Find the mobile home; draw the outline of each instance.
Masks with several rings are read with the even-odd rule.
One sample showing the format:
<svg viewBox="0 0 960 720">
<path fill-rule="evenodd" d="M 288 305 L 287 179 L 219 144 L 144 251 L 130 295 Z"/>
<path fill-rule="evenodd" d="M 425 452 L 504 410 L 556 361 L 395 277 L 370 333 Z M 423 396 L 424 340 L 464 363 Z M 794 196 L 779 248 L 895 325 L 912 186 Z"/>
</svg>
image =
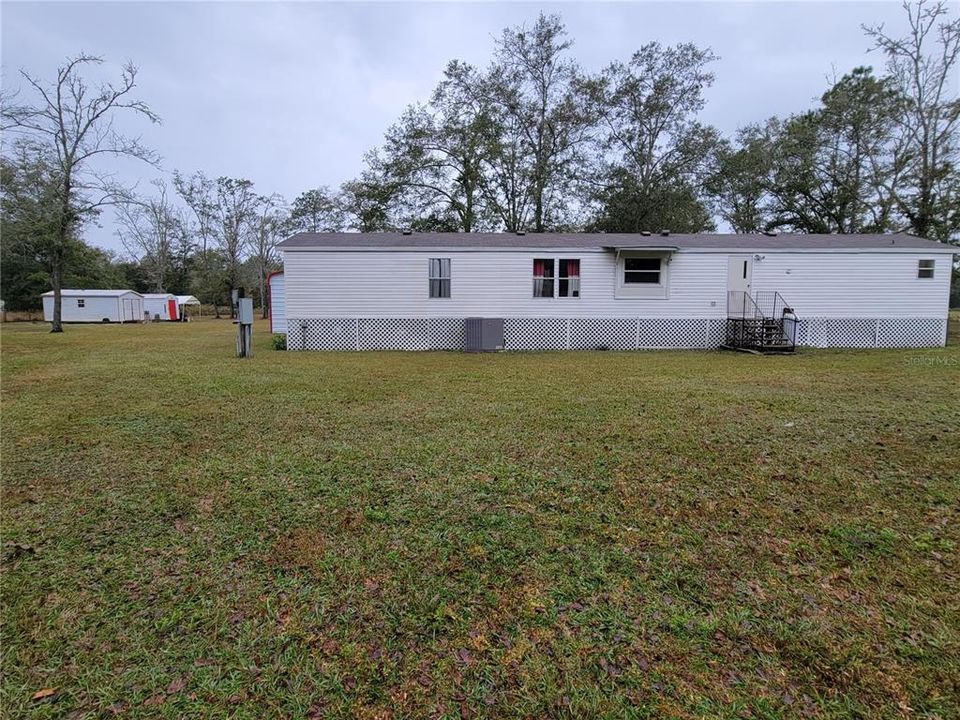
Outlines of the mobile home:
<svg viewBox="0 0 960 720">
<path fill-rule="evenodd" d="M 61 320 L 67 323 L 116 322 L 138 322 L 144 320 L 144 305 L 143 296 L 134 291 L 126 289 L 63 289 L 61 293 Z M 42 295 L 45 322 L 53 320 L 54 292 L 50 291 Z"/>
<path fill-rule="evenodd" d="M 284 259 L 282 311 L 290 350 L 465 349 L 470 318 L 502 320 L 502 337 L 496 346 L 509 350 L 564 349 L 712 348 L 741 341 L 749 335 L 762 344 L 764 333 L 772 332 L 774 345 L 785 341 L 788 326 L 791 344 L 824 347 L 914 347 L 943 345 L 946 341 L 950 279 L 955 247 L 904 234 L 846 235 L 756 234 L 408 233 L 299 233 L 280 244 Z"/>
</svg>

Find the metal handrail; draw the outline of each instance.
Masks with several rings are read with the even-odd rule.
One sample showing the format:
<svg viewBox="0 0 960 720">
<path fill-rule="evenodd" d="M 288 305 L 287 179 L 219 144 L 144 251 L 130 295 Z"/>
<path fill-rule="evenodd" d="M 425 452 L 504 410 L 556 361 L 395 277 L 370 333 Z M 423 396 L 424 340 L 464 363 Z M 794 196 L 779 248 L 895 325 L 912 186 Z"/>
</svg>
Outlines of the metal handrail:
<svg viewBox="0 0 960 720">
<path fill-rule="evenodd" d="M 738 319 L 761 319 L 763 316 L 759 308 L 747 291 L 728 291 L 727 306 L 727 317 Z"/>
<path fill-rule="evenodd" d="M 742 347 L 760 348 L 774 346 L 781 347 L 785 344 L 792 349 L 796 347 L 796 341 L 798 321 L 791 307 L 777 291 L 757 291 L 755 298 L 745 291 L 728 291 L 727 306 L 727 342 L 732 345 Z M 772 333 L 778 336 L 775 342 Z"/>
<path fill-rule="evenodd" d="M 756 293 L 756 303 L 764 318 L 780 319 L 784 316 L 785 312 L 791 309 L 783 297 L 776 291 L 760 291 Z"/>
</svg>

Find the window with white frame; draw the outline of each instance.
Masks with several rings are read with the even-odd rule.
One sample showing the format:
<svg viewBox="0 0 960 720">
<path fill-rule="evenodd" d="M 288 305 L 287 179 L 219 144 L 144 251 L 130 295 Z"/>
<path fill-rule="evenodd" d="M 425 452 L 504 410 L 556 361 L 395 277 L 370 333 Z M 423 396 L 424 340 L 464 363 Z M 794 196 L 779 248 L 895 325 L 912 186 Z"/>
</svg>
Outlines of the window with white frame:
<svg viewBox="0 0 960 720">
<path fill-rule="evenodd" d="M 580 298 L 580 260 L 567 258 L 535 258 L 533 262 L 533 298 L 549 298 L 553 297 L 572 298 Z"/>
<path fill-rule="evenodd" d="M 554 297 L 554 260 L 551 258 L 538 258 L 533 260 L 533 297 L 537 298 L 550 297 Z"/>
<path fill-rule="evenodd" d="M 85 299 L 81 298 L 77 298 L 77 308 L 81 308 L 85 307 Z"/>
<path fill-rule="evenodd" d="M 618 254 L 615 278 L 614 298 L 628 300 L 663 300 L 668 298 L 669 272 L 670 256 L 654 252 L 627 251 Z"/>
<path fill-rule="evenodd" d="M 451 260 L 448 258 L 431 258 L 429 261 L 429 268 L 428 272 L 429 280 L 429 298 L 451 298 Z"/>
<path fill-rule="evenodd" d="M 558 297 L 567 297 L 576 298 L 580 296 L 580 259 L 559 259 L 558 292 Z"/>
<path fill-rule="evenodd" d="M 918 262 L 918 266 L 917 277 L 920 279 L 932 279 L 934 276 L 935 264 L 935 260 L 931 259 L 920 259 Z"/>
<path fill-rule="evenodd" d="M 661 284 L 661 259 L 654 257 L 626 257 L 623 262 L 623 285 Z"/>
</svg>

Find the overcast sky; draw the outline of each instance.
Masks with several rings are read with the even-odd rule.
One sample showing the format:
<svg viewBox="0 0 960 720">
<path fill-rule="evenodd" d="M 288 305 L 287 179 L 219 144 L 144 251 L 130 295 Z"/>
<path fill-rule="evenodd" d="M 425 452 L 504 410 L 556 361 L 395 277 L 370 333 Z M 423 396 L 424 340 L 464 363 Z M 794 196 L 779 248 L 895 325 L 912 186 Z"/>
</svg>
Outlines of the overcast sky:
<svg viewBox="0 0 960 720">
<path fill-rule="evenodd" d="M 105 73 L 116 77 L 119 63 L 131 59 L 139 68 L 140 95 L 163 118 L 160 126 L 126 122 L 122 125 L 164 156 L 162 171 L 126 163 L 117 168 L 121 177 L 146 189 L 150 179 L 175 170 L 249 178 L 264 195 L 276 191 L 290 200 L 303 190 L 322 185 L 335 186 L 359 174 L 363 153 L 380 142 L 384 131 L 409 103 L 427 99 L 448 60 L 458 58 L 483 66 L 490 60 L 494 37 L 505 27 L 533 20 L 539 11 L 561 13 L 575 42 L 572 55 L 588 70 L 596 70 L 615 59 L 625 59 L 642 44 L 654 40 L 667 44 L 689 41 L 712 49 L 721 58 L 712 66 L 716 76 L 702 119 L 729 134 L 744 124 L 809 108 L 825 88 L 834 69 L 839 75 L 862 63 L 882 67 L 882 57 L 867 53 L 869 44 L 859 26 L 882 22 L 897 35 L 905 30 L 905 15 L 898 2 L 670 2 L 537 4 L 533 3 L 263 3 L 259 2 L 29 3 L 4 1 L 0 7 L 4 87 L 17 86 L 20 67 L 49 80 L 65 57 L 83 50 L 106 58 Z M 94 244 L 119 250 L 110 212 L 85 237 Z"/>
</svg>

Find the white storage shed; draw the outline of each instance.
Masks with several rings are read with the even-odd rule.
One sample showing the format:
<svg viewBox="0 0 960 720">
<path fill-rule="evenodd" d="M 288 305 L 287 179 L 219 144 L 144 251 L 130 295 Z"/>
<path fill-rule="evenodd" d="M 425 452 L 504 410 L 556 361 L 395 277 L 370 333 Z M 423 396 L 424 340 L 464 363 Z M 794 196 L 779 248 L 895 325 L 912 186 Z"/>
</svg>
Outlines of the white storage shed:
<svg viewBox="0 0 960 720">
<path fill-rule="evenodd" d="M 68 323 L 117 322 L 141 322 L 144 318 L 143 296 L 136 292 L 128 289 L 62 289 L 61 320 Z M 42 295 L 45 322 L 53 320 L 54 292 L 50 291 Z"/>
<path fill-rule="evenodd" d="M 180 319 L 179 312 L 179 305 L 177 301 L 177 296 L 167 293 L 148 293 L 143 295 L 144 310 L 149 316 L 149 320 L 172 321 L 177 321 Z"/>
</svg>

